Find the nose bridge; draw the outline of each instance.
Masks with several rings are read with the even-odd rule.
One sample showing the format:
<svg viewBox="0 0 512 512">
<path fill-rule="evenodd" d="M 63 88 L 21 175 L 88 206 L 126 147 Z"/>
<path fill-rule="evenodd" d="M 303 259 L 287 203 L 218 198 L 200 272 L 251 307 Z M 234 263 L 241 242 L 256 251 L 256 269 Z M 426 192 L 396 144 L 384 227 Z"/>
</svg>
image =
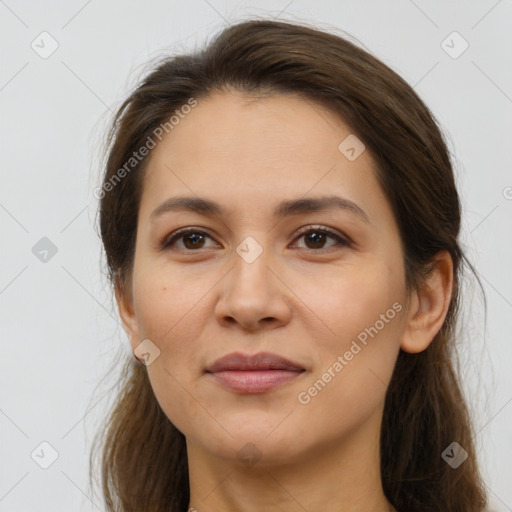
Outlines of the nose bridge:
<svg viewBox="0 0 512 512">
<path fill-rule="evenodd" d="M 290 315 L 288 302 L 283 295 L 283 291 L 280 287 L 279 281 L 270 269 L 274 260 L 270 249 L 264 246 L 263 235 L 249 236 L 241 241 L 235 248 L 232 269 L 224 282 L 221 294 L 216 307 L 216 313 L 219 321 L 224 322 L 228 319 L 232 322 L 234 320 L 245 328 L 250 329 L 256 329 L 259 321 L 272 319 L 280 324 L 289 320 Z M 261 243 L 255 237 L 261 238 Z"/>
<path fill-rule="evenodd" d="M 258 235 L 259 242 L 254 235 L 248 235 L 235 247 L 233 275 L 234 282 L 230 283 L 243 290 L 246 288 L 254 293 L 260 293 L 268 287 L 268 278 L 269 270 L 267 267 L 270 257 L 270 252 L 268 247 L 264 247 L 265 242 L 262 235 Z"/>
</svg>

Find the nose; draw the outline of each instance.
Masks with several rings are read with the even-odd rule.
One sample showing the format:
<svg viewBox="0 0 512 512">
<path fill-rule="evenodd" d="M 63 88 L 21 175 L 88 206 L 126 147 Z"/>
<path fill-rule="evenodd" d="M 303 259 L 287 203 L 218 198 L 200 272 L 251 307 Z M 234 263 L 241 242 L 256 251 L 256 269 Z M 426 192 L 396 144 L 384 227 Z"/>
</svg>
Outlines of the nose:
<svg viewBox="0 0 512 512">
<path fill-rule="evenodd" d="M 251 331 L 281 327 L 290 321 L 291 315 L 291 298 L 292 294 L 283 281 L 276 266 L 267 255 L 265 250 L 254 261 L 246 260 L 235 252 L 233 267 L 219 284 L 221 286 L 219 299 L 215 308 L 215 315 L 219 323 L 225 327 L 237 326 L 241 329 Z"/>
</svg>

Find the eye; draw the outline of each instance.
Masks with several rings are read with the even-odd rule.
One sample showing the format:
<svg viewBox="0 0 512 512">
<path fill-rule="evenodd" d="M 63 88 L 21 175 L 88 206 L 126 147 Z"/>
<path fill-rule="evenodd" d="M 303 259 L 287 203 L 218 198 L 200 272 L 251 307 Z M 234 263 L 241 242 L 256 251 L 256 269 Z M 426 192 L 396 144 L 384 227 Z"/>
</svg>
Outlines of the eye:
<svg viewBox="0 0 512 512">
<path fill-rule="evenodd" d="M 205 232 L 197 228 L 191 227 L 178 230 L 162 241 L 161 248 L 162 250 L 173 247 L 181 250 L 192 251 L 204 248 L 204 242 L 206 238 L 213 238 Z M 305 247 L 305 249 L 310 249 L 316 252 L 321 252 L 327 250 L 323 246 L 328 238 L 334 239 L 339 246 L 350 246 L 351 242 L 337 233 L 325 227 L 320 226 L 316 227 L 307 226 L 300 230 L 298 235 L 295 239 L 305 238 L 306 244 L 311 244 L 313 247 Z M 176 241 L 183 242 L 183 246 L 178 248 Z M 329 246 L 328 249 L 334 246 Z"/>
<path fill-rule="evenodd" d="M 299 235 L 296 239 L 304 238 L 307 243 L 311 243 L 312 247 L 306 247 L 306 249 L 312 249 L 316 252 L 324 251 L 334 246 L 327 247 L 329 248 L 318 247 L 325 243 L 326 239 L 330 238 L 335 240 L 339 243 L 333 245 L 347 246 L 351 245 L 349 240 L 343 237 L 336 232 L 328 228 L 320 226 L 307 226 L 299 231 Z"/>
<path fill-rule="evenodd" d="M 176 232 L 169 237 L 165 239 L 162 245 L 162 249 L 170 248 L 170 247 L 175 245 L 175 241 L 179 239 L 183 239 L 185 247 L 178 247 L 178 249 L 182 249 L 189 250 L 199 249 L 203 248 L 203 244 L 205 237 L 212 238 L 206 233 L 196 228 L 190 227 L 181 229 Z"/>
</svg>

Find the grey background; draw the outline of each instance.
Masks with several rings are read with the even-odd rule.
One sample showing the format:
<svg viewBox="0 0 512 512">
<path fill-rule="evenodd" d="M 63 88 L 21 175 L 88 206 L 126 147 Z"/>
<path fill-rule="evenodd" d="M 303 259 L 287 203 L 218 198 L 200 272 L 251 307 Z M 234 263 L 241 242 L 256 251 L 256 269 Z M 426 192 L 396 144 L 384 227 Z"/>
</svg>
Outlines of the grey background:
<svg viewBox="0 0 512 512">
<path fill-rule="evenodd" d="M 253 15 L 316 23 L 317 27 L 347 32 L 406 79 L 430 107 L 442 126 L 451 150 L 464 209 L 462 241 L 471 261 L 476 265 L 488 299 L 487 324 L 483 312 L 483 299 L 474 279 L 468 278 L 464 286 L 467 301 L 461 326 L 466 327 L 461 343 L 465 387 L 476 415 L 476 439 L 494 511 L 512 511 L 511 465 L 512 445 L 512 377 L 511 366 L 512 290 L 511 255 L 512 184 L 510 140 L 512 123 L 512 4 L 511 0 L 453 1 L 267 1 L 258 3 L 212 0 L 135 2 L 130 0 L 48 2 L 0 0 L 0 105 L 2 150 L 0 154 L 0 215 L 2 239 L 0 285 L 2 356 L 0 360 L 0 511 L 76 511 L 103 510 L 100 496 L 92 494 L 87 482 L 88 458 L 92 437 L 114 397 L 115 372 L 105 382 L 99 382 L 112 363 L 119 346 L 129 351 L 105 278 L 100 274 L 100 242 L 94 228 L 97 203 L 92 192 L 99 183 L 99 160 L 105 124 L 139 77 L 147 60 L 167 52 L 192 50 L 226 25 Z M 39 465 L 51 462 L 52 449 L 59 457 L 45 470 Z M 59 47 L 45 58 L 53 44 Z"/>
</svg>

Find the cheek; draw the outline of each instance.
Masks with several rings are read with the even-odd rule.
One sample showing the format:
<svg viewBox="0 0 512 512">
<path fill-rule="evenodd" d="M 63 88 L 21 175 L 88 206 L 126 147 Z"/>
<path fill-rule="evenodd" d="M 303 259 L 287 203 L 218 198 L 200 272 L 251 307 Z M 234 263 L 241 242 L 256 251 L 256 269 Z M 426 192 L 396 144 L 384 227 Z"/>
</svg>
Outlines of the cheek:
<svg viewBox="0 0 512 512">
<path fill-rule="evenodd" d="M 178 269 L 163 268 L 153 264 L 151 270 L 139 273 L 138 278 L 134 279 L 134 301 L 135 311 L 141 331 L 141 334 L 164 346 L 185 332 L 190 333 L 192 326 L 198 327 L 197 311 L 201 309 L 201 301 L 210 287 L 201 279 L 196 279 L 192 276 L 184 280 L 184 274 Z"/>
<path fill-rule="evenodd" d="M 342 431 L 346 433 L 355 430 L 378 412 L 383 405 L 388 385 L 392 375 L 398 353 L 403 313 L 404 309 L 397 291 L 390 288 L 390 282 L 384 274 L 379 278 L 375 275 L 371 279 L 367 277 L 339 283 L 337 292 L 330 290 L 330 300 L 323 304 L 324 321 L 335 333 L 316 341 L 314 349 L 320 356 L 320 363 L 311 376 L 300 389 L 296 398 L 312 426 L 335 437 Z"/>
<path fill-rule="evenodd" d="M 318 351 L 320 364 L 304 388 L 303 402 L 311 400 L 313 409 L 317 407 L 320 417 L 324 406 L 327 410 L 335 403 L 342 405 L 342 409 L 330 416 L 335 423 L 341 420 L 349 409 L 361 420 L 372 412 L 383 400 L 397 358 L 403 325 L 403 286 L 395 268 L 376 261 L 363 270 L 354 268 L 353 272 L 336 272 L 329 281 L 328 288 L 321 291 L 316 287 L 310 290 L 308 299 L 329 329 L 327 337 L 318 338 L 314 349 Z"/>
<path fill-rule="evenodd" d="M 194 397 L 198 394 L 190 373 L 192 368 L 198 368 L 197 348 L 192 341 L 199 338 L 204 314 L 201 299 L 209 288 L 204 285 L 204 281 L 186 279 L 174 272 L 154 266 L 151 271 L 140 275 L 140 279 L 134 279 L 134 301 L 141 337 L 150 339 L 160 351 L 158 356 L 147 368 L 148 376 L 155 396 L 162 409 L 171 422 L 182 432 L 189 432 L 192 424 L 200 419 L 204 422 L 200 409 Z"/>
<path fill-rule="evenodd" d="M 332 349 L 337 349 L 354 339 L 361 333 L 365 332 L 377 323 L 377 330 L 390 332 L 390 324 L 398 324 L 395 319 L 401 315 L 392 307 L 395 302 L 401 303 L 403 299 L 403 292 L 401 280 L 397 278 L 397 270 L 381 263 L 376 261 L 364 268 L 334 269 L 330 275 L 314 281 L 314 286 L 304 284 L 302 295 L 307 296 L 307 304 L 329 329 Z M 383 314 L 385 319 L 380 320 Z"/>
</svg>

